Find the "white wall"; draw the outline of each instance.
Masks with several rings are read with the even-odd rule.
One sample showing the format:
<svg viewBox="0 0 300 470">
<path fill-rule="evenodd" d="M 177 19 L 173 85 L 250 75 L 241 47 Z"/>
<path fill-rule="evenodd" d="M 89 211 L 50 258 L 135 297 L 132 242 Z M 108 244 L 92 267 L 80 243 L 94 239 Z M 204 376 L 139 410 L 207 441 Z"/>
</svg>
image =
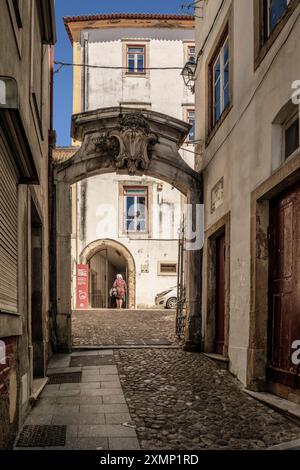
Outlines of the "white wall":
<svg viewBox="0 0 300 470">
<path fill-rule="evenodd" d="M 89 65 L 124 67 L 124 41 L 139 41 L 146 44 L 147 52 L 147 59 L 146 67 L 177 67 L 179 70 L 150 70 L 145 77 L 126 76 L 123 70 L 99 69 L 87 69 L 85 78 L 86 88 L 85 104 L 86 110 L 122 105 L 133 107 L 143 107 L 181 119 L 185 119 L 185 109 L 193 107 L 194 97 L 184 85 L 181 72 L 186 60 L 187 43 L 194 43 L 194 30 L 160 28 L 155 29 L 147 28 L 134 29 L 125 29 L 85 30 L 81 34 L 83 44 L 83 38 L 88 38 L 87 50 L 81 52 L 87 56 Z M 142 180 L 151 186 L 152 212 L 151 221 L 152 229 L 150 235 L 137 238 L 120 235 L 119 224 L 119 181 L 141 182 L 141 178 L 131 178 L 127 176 L 104 175 L 93 177 L 77 185 L 78 205 L 78 244 L 76 256 L 79 260 L 80 253 L 87 245 L 97 239 L 114 239 L 126 246 L 134 258 L 136 266 L 136 306 L 153 306 L 155 295 L 159 292 L 177 284 L 177 276 L 158 275 L 158 261 L 177 262 L 178 250 L 178 231 L 181 215 L 181 194 L 169 185 L 151 178 L 146 178 Z M 190 166 L 194 167 L 193 145 L 186 145 L 187 152 L 182 150 L 183 157 Z M 86 185 L 86 200 L 82 214 L 81 184 Z M 158 183 L 163 183 L 163 191 L 157 191 Z M 83 223 L 85 236 L 80 238 Z M 148 272 L 141 271 L 148 265 Z"/>
<path fill-rule="evenodd" d="M 78 199 L 78 233 L 82 233 L 82 225 L 84 224 L 85 237 L 78 240 L 78 258 L 85 247 L 95 240 L 106 239 L 116 240 L 127 248 L 133 256 L 136 267 L 136 300 L 137 306 L 153 306 L 155 295 L 166 288 L 171 287 L 177 284 L 177 276 L 158 275 L 158 261 L 177 262 L 177 252 L 178 246 L 177 235 L 181 216 L 180 193 L 168 184 L 163 182 L 163 191 L 157 191 L 157 180 L 148 177 L 143 179 L 142 184 L 149 185 L 149 207 L 149 218 L 152 212 L 150 223 L 152 235 L 150 239 L 147 235 L 131 236 L 127 234 L 121 235 L 123 219 L 119 213 L 119 204 L 123 204 L 123 199 L 119 199 L 119 183 L 126 181 L 126 184 L 133 185 L 141 180 L 137 178 L 127 176 L 107 175 L 100 175 L 85 180 L 86 188 L 86 196 L 85 215 L 83 216 L 80 197 Z M 144 266 L 148 266 L 148 272 L 142 272 Z M 80 189 L 82 182 L 78 184 L 78 193 L 80 196 Z M 155 205 L 157 209 L 153 211 Z"/>
<path fill-rule="evenodd" d="M 253 3 L 248 0 L 227 0 L 218 18 L 199 62 L 196 86 L 196 139 L 205 141 L 207 137 L 208 82 L 207 65 L 225 21 L 226 16 L 232 6 L 233 33 L 232 48 L 233 80 L 233 107 L 224 122 L 217 131 L 203 153 L 203 158 L 199 159 L 197 167 L 204 170 L 205 191 L 204 189 L 206 231 L 230 211 L 231 217 L 230 250 L 230 315 L 229 354 L 231 370 L 246 384 L 247 366 L 247 350 L 249 343 L 249 334 L 251 274 L 250 253 L 251 192 L 272 174 L 272 123 L 280 110 L 290 99 L 292 82 L 300 77 L 300 69 L 299 52 L 295 46 L 300 41 L 300 30 L 298 26 L 291 31 L 292 19 L 288 23 L 256 71 L 254 65 L 254 34 Z M 219 8 L 220 0 L 205 3 L 203 19 L 198 19 L 196 25 L 196 42 L 199 49 L 207 34 Z M 224 180 L 224 203 L 212 214 L 210 210 L 211 194 L 212 189 L 222 176 Z M 206 282 L 206 272 L 203 278 Z M 204 313 L 206 308 L 204 298 Z"/>
</svg>

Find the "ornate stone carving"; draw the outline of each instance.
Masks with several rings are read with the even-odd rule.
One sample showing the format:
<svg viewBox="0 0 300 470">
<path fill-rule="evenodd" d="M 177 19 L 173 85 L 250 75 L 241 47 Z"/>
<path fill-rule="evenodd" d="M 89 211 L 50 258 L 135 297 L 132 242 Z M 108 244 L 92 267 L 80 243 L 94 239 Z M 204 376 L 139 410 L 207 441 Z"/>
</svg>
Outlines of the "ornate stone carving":
<svg viewBox="0 0 300 470">
<path fill-rule="evenodd" d="M 110 134 L 110 138 L 114 138 L 118 140 L 119 144 L 119 152 L 115 159 L 117 169 L 127 168 L 129 175 L 134 175 L 139 170 L 148 170 L 151 158 L 153 146 L 159 141 L 156 135 L 150 132 L 149 126 L 142 114 L 126 114 L 120 118 L 120 124 L 119 129 L 114 131 Z"/>
<path fill-rule="evenodd" d="M 102 133 L 92 139 L 85 149 L 85 154 L 89 157 L 95 157 L 100 158 L 103 166 L 105 162 L 117 169 L 127 169 L 130 176 L 133 175 L 138 171 L 148 170 L 151 158 L 153 146 L 158 142 L 157 136 L 151 132 L 148 124 L 142 114 L 133 113 L 124 115 L 119 118 L 119 124 L 118 128 L 108 132 L 102 131 Z"/>
<path fill-rule="evenodd" d="M 115 159 L 119 152 L 119 143 L 117 139 L 113 137 L 111 137 L 109 133 L 103 132 L 100 135 L 92 139 L 88 145 L 85 151 L 86 155 L 96 157 Z"/>
</svg>

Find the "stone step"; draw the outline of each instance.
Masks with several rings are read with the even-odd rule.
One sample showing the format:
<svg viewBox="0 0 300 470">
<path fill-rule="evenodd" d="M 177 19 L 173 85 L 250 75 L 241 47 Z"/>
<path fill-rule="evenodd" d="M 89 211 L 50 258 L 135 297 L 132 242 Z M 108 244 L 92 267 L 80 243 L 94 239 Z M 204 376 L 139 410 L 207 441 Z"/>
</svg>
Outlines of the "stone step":
<svg viewBox="0 0 300 470">
<path fill-rule="evenodd" d="M 250 390 L 244 389 L 245 393 L 256 399 L 261 402 L 273 409 L 283 414 L 288 418 L 293 420 L 297 424 L 300 426 L 300 405 L 267 392 L 255 392 Z"/>
<path fill-rule="evenodd" d="M 221 369 L 228 370 L 229 368 L 229 359 L 226 357 L 218 354 L 208 353 L 204 353 L 203 355 L 214 361 Z"/>
</svg>

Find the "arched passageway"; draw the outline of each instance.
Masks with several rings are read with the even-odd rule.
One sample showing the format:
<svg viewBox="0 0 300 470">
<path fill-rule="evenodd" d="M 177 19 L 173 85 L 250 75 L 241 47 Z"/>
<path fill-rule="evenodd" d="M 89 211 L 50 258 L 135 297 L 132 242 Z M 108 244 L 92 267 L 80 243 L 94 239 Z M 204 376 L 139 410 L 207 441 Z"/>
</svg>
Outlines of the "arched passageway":
<svg viewBox="0 0 300 470">
<path fill-rule="evenodd" d="M 152 111 L 128 108 L 106 108 L 74 115 L 72 121 L 72 138 L 82 143 L 80 148 L 72 158 L 57 165 L 54 176 L 56 191 L 56 266 L 57 272 L 56 281 L 56 331 L 58 350 L 69 351 L 72 345 L 71 337 L 71 298 L 70 291 L 71 269 L 71 215 L 70 186 L 75 183 L 91 176 L 109 173 L 152 176 L 170 184 L 185 195 L 189 210 L 187 219 L 188 248 L 186 254 L 186 291 L 187 323 L 185 333 L 185 348 L 190 349 L 201 349 L 201 295 L 202 247 L 199 241 L 202 228 L 199 224 L 197 207 L 203 202 L 202 180 L 200 175 L 188 166 L 181 157 L 179 151 L 189 131 L 189 124 L 172 117 Z"/>
<path fill-rule="evenodd" d="M 107 308 L 112 307 L 110 301 L 109 292 L 116 274 L 118 273 L 122 274 L 127 284 L 127 292 L 126 307 L 133 310 L 135 306 L 136 272 L 134 260 L 132 255 L 126 247 L 120 243 L 114 240 L 107 240 L 97 240 L 89 244 L 83 251 L 80 256 L 80 262 L 83 264 L 89 264 L 90 268 L 90 308 Z"/>
</svg>

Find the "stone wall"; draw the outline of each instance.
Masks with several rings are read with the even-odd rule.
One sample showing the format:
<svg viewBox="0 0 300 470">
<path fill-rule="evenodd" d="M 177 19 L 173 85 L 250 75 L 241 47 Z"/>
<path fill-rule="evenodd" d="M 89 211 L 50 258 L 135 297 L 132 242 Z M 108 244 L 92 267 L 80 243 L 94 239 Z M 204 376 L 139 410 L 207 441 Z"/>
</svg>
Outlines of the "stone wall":
<svg viewBox="0 0 300 470">
<path fill-rule="evenodd" d="M 0 449 L 12 447 L 13 440 L 16 432 L 18 420 L 17 401 L 17 376 L 18 372 L 17 367 L 17 337 L 2 338 L 0 341 L 2 346 L 1 351 L 5 350 L 5 356 L 0 356 L 0 439 Z"/>
</svg>

